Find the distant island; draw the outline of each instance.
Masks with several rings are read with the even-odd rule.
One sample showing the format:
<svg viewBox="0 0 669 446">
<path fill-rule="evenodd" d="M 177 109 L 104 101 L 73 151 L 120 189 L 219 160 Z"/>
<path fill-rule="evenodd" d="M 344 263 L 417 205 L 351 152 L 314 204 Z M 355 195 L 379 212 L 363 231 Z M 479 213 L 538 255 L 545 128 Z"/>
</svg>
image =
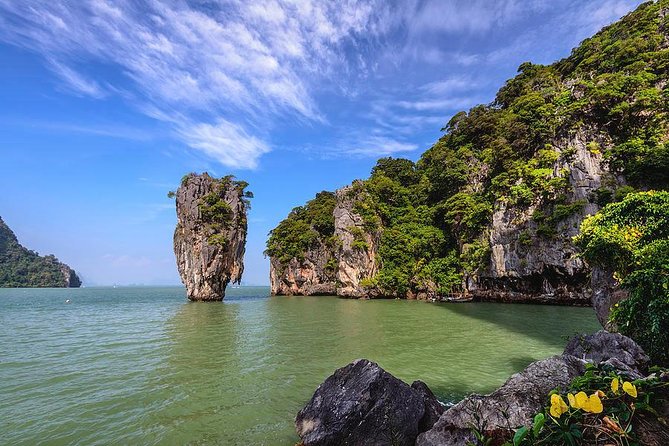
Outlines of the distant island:
<svg viewBox="0 0 669 446">
<path fill-rule="evenodd" d="M 81 281 L 74 270 L 67 265 L 61 262 L 53 255 L 41 256 L 37 253 L 22 246 L 13 232 L 0 217 L 0 287 L 55 287 L 64 288 L 81 286 Z"/>
</svg>

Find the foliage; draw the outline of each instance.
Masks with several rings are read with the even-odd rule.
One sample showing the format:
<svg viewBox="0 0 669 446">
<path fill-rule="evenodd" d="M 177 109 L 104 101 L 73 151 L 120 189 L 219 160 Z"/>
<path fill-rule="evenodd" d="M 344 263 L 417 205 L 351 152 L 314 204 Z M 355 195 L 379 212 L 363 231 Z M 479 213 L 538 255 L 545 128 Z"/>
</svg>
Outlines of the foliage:
<svg viewBox="0 0 669 446">
<path fill-rule="evenodd" d="M 20 245 L 16 237 L 0 217 L 0 287 L 63 287 L 67 285 L 64 271 L 67 267 L 52 255 L 40 256 L 35 252 L 27 249 Z"/>
<path fill-rule="evenodd" d="M 592 194 L 590 201 L 604 204 L 622 200 L 631 190 L 669 189 L 669 150 L 667 146 L 669 101 L 669 51 L 667 42 L 668 16 L 662 12 L 669 6 L 669 0 L 641 5 L 637 10 L 583 42 L 569 57 L 551 65 L 522 63 L 515 77 L 507 81 L 490 104 L 480 105 L 454 115 L 443 128 L 444 134 L 415 162 L 405 159 L 381 158 L 367 180 L 355 182 L 349 192 L 355 211 L 362 217 L 366 233 L 381 235 L 378 252 L 379 274 L 372 281 L 392 296 L 425 289 L 457 290 L 461 281 L 455 280 L 478 271 L 489 263 L 490 251 L 487 236 L 494 211 L 509 207 L 519 210 L 535 209 L 536 234 L 526 235 L 522 242 L 528 245 L 534 236 L 550 238 L 560 235 L 560 223 L 582 211 L 587 201 L 577 199 L 570 180 L 574 157 L 588 157 L 609 167 L 613 181 Z M 325 240 L 299 207 L 271 233 L 267 252 L 283 262 L 302 257 L 305 249 Z M 366 243 L 358 236 L 355 249 L 366 249 Z M 619 187 L 619 176 L 624 177 L 629 186 Z"/>
<path fill-rule="evenodd" d="M 660 370 L 648 378 L 631 381 L 620 375 L 609 365 L 597 366 L 587 363 L 585 374 L 575 378 L 567 391 L 554 390 L 547 396 L 547 404 L 543 410 L 534 416 L 531 426 L 523 426 L 516 428 L 512 437 L 503 446 L 522 446 L 599 444 L 615 446 L 630 446 L 639 444 L 636 430 L 641 423 L 647 423 L 647 419 L 655 419 L 657 423 L 666 423 L 657 412 L 662 404 L 666 404 L 669 397 L 669 383 L 658 378 Z M 492 444 L 492 439 L 487 437 L 480 426 L 472 426 L 472 432 L 476 440 L 476 445 Z"/>
<path fill-rule="evenodd" d="M 641 417 L 659 418 L 657 410 L 669 389 L 669 383 L 660 381 L 656 375 L 644 380 L 628 381 L 608 366 L 599 367 L 589 364 L 584 375 L 574 379 L 568 392 L 553 391 L 550 395 L 550 404 L 534 418 L 532 429 L 518 429 L 511 445 L 518 446 L 551 444 L 562 445 L 591 444 L 597 442 L 614 445 L 628 445 L 639 444 L 635 430 Z"/>
<path fill-rule="evenodd" d="M 305 252 L 326 240 L 331 239 L 334 234 L 334 218 L 333 214 L 336 201 L 334 193 L 323 191 L 318 194 L 304 206 L 294 208 L 288 216 L 274 229 L 270 231 L 265 254 L 277 259 L 282 263 L 286 263 L 295 258 L 302 260 Z"/>
<path fill-rule="evenodd" d="M 619 303 L 612 312 L 611 319 L 622 333 L 631 337 L 640 344 L 656 363 L 669 365 L 669 192 L 649 192 L 630 193 L 620 202 L 607 205 L 597 214 L 586 219 L 581 226 L 581 233 L 574 239 L 582 251 L 583 257 L 592 265 L 611 270 L 620 281 L 621 287 L 629 291 L 630 297 Z"/>
</svg>

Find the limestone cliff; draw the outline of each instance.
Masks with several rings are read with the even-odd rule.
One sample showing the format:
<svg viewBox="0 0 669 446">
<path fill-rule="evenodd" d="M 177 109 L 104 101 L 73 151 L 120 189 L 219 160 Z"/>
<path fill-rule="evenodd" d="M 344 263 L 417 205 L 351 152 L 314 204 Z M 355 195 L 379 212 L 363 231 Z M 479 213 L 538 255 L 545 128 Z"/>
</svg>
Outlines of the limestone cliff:
<svg viewBox="0 0 669 446">
<path fill-rule="evenodd" d="M 244 190 L 248 183 L 233 180 L 231 176 L 216 179 L 205 173 L 199 175 L 192 173 L 185 176 L 176 193 L 177 224 L 174 235 L 174 249 L 178 268 L 182 281 L 186 287 L 188 299 L 196 301 L 219 301 L 224 298 L 226 287 L 230 281 L 240 283 L 244 267 L 243 262 L 247 230 L 247 212 L 252 194 Z"/>
<path fill-rule="evenodd" d="M 591 283 L 591 270 L 578 255 L 572 239 L 586 216 L 597 212 L 604 204 L 622 200 L 630 191 L 669 188 L 669 115 L 667 111 L 669 43 L 669 0 L 643 3 L 637 10 L 583 42 L 568 57 L 551 65 L 521 64 L 517 75 L 502 86 L 493 101 L 455 114 L 443 128 L 444 134 L 414 162 L 406 159 L 380 158 L 368 178 L 329 195 L 331 207 L 305 208 L 288 216 L 272 233 L 267 249 L 272 263 L 272 286 L 277 294 L 288 288 L 292 294 L 313 294 L 316 289 L 351 297 L 388 297 L 434 299 L 462 297 L 496 301 L 588 305 L 592 297 L 602 319 L 616 285 L 605 275 L 595 274 Z"/>
<path fill-rule="evenodd" d="M 624 177 L 611 173 L 602 157 L 602 148 L 612 145 L 607 137 L 592 130 L 579 130 L 568 138 L 555 141 L 553 145 L 560 155 L 552 167 L 552 172 L 546 181 L 563 178 L 567 180 L 564 201 L 560 206 L 545 206 L 540 198 L 526 207 L 510 205 L 506 200 L 497 200 L 488 230 L 490 251 L 490 262 L 467 279 L 466 291 L 479 299 L 514 302 L 540 302 L 562 304 L 589 305 L 592 293 L 590 285 L 590 269 L 578 256 L 578 252 L 572 241 L 585 217 L 596 213 L 600 207 L 596 201 L 596 192 L 602 188 L 618 188 L 625 184 Z"/>
<path fill-rule="evenodd" d="M 319 243 L 304 253 L 302 259 L 292 258 L 285 264 L 276 258 L 270 258 L 270 278 L 271 294 L 276 295 L 336 295 L 336 286 L 334 272 L 329 263 L 333 258 L 331 251 L 325 244 Z"/>
<path fill-rule="evenodd" d="M 21 245 L 12 230 L 6 224 L 0 217 L 0 287 L 81 287 L 81 281 L 74 270 L 67 265 L 61 262 L 53 255 L 39 256 L 36 252 L 29 250 Z"/>
<path fill-rule="evenodd" d="M 360 181 L 332 193 L 322 192 L 304 207 L 295 209 L 285 222 L 294 221 L 296 228 L 292 231 L 284 230 L 283 223 L 273 231 L 268 243 L 270 247 L 267 252 L 270 256 L 270 281 L 272 295 L 336 295 L 350 297 L 366 297 L 377 294 L 374 290 L 365 286 L 365 282 L 373 278 L 377 272 L 376 252 L 378 247 L 379 232 L 370 230 L 356 209 L 356 205 L 365 194 Z M 310 235 L 299 239 L 293 236 L 294 232 Z M 279 237 L 282 243 L 274 247 L 272 242 Z M 296 255 L 291 254 L 296 247 L 298 251 Z M 320 215 L 316 214 L 315 209 L 320 210 Z M 327 220 L 327 224 L 323 224 L 322 220 Z"/>
<path fill-rule="evenodd" d="M 366 285 L 376 276 L 378 269 L 377 253 L 379 244 L 380 232 L 372 225 L 366 223 L 356 208 L 365 193 L 360 182 L 355 182 L 350 186 L 345 187 L 336 191 L 336 205 L 333 212 L 335 231 L 335 236 L 339 243 L 336 255 L 337 265 L 336 274 L 337 284 L 336 291 L 338 296 L 353 297 L 374 297 L 378 294 L 374 288 Z"/>
</svg>

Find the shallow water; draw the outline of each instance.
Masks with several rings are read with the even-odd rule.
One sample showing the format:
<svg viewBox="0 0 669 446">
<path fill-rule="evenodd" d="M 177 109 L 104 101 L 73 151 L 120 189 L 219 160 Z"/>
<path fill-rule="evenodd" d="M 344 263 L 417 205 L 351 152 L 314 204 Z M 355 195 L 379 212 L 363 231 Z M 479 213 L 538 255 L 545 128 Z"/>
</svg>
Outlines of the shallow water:
<svg viewBox="0 0 669 446">
<path fill-rule="evenodd" d="M 294 445 L 297 440 L 292 424 L 295 414 L 308 400 L 317 386 L 335 369 L 361 357 L 369 358 L 408 383 L 418 378 L 426 382 L 442 401 L 456 401 L 468 392 L 489 392 L 530 362 L 562 351 L 566 337 L 577 332 L 594 332 L 598 327 L 592 309 L 527 305 L 481 304 L 432 304 L 410 301 L 362 301 L 323 297 L 268 297 L 269 288 L 257 287 L 230 288 L 224 303 L 188 303 L 183 288 L 135 288 L 31 289 L 0 289 L 0 444 L 185 444 Z"/>
</svg>

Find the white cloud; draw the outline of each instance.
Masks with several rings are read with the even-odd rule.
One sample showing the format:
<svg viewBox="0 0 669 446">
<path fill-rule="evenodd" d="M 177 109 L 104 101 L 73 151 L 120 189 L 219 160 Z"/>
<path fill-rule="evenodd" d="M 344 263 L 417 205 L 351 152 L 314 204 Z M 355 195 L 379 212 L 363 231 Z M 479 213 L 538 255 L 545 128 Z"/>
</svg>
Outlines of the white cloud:
<svg viewBox="0 0 669 446">
<path fill-rule="evenodd" d="M 354 146 L 347 148 L 346 152 L 356 155 L 375 157 L 382 156 L 386 156 L 404 152 L 408 152 L 416 150 L 419 146 L 416 144 L 399 141 L 389 137 L 381 136 L 370 136 L 370 137 L 358 143 Z"/>
<path fill-rule="evenodd" d="M 178 133 L 192 147 L 203 151 L 228 166 L 246 168 L 256 166 L 258 157 L 269 150 L 269 142 L 250 136 L 241 122 L 266 123 L 273 117 L 288 114 L 307 120 L 324 121 L 312 96 L 313 86 L 336 69 L 345 57 L 338 47 L 353 35 L 382 27 L 373 23 L 385 8 L 383 2 L 350 0 L 346 6 L 317 0 L 284 0 L 280 1 L 236 0 L 198 7 L 182 2 L 85 0 L 74 2 L 43 0 L 27 0 L 19 2 L 0 1 L 0 40 L 41 53 L 67 89 L 76 94 L 101 99 L 132 86 L 133 94 L 128 96 L 138 108 L 154 118 L 174 123 Z M 96 72 L 115 80 L 108 85 L 96 79 Z M 230 124 L 233 116 L 237 123 Z"/>
<path fill-rule="evenodd" d="M 244 169 L 253 169 L 257 166 L 258 158 L 269 151 L 267 144 L 258 138 L 247 134 L 245 130 L 236 124 L 221 119 L 215 124 L 200 123 L 187 126 L 179 130 L 179 135 L 189 146 L 200 150 L 209 156 L 230 167 Z"/>
<path fill-rule="evenodd" d="M 518 65 L 528 53 L 539 54 L 549 45 L 587 35 L 628 11 L 639 0 L 561 0 L 557 6 L 547 0 L 407 0 L 398 3 L 381 0 L 233 0 L 206 2 L 112 0 L 0 0 L 0 40 L 40 54 L 68 92 L 96 99 L 119 97 L 150 117 L 167 123 L 185 144 L 232 168 L 255 168 L 261 156 L 272 148 L 270 137 L 275 123 L 290 121 L 324 124 L 330 122 L 317 102 L 319 92 L 333 92 L 354 102 L 366 96 L 355 80 L 378 81 L 379 67 L 387 68 L 388 62 L 398 70 L 381 73 L 386 76 L 416 74 L 426 83 L 431 69 L 436 67 L 443 78 L 418 87 L 395 91 L 372 129 L 350 132 L 361 135 L 360 144 L 346 144 L 352 153 L 391 153 L 414 149 L 412 144 L 394 140 L 391 131 L 393 124 L 404 138 L 409 131 L 448 120 L 448 114 L 483 101 L 481 91 L 492 74 L 481 72 L 477 83 L 458 72 L 476 65 Z M 516 35 L 512 27 L 527 29 L 516 39 L 476 46 L 494 33 Z M 527 20 L 536 17 L 551 17 L 546 23 L 527 27 Z M 386 139 L 369 140 L 364 137 L 382 128 Z M 405 68 L 409 60 L 432 66 L 418 65 L 414 70 Z M 461 43 L 449 46 L 450 38 Z M 477 44 L 467 45 L 473 36 Z M 364 87 L 376 88 L 369 81 Z"/>
<path fill-rule="evenodd" d="M 64 83 L 67 89 L 76 95 L 83 96 L 89 96 L 98 99 L 102 99 L 108 95 L 96 81 L 86 78 L 71 68 L 54 60 L 49 60 L 49 65 L 52 70 Z"/>
</svg>

